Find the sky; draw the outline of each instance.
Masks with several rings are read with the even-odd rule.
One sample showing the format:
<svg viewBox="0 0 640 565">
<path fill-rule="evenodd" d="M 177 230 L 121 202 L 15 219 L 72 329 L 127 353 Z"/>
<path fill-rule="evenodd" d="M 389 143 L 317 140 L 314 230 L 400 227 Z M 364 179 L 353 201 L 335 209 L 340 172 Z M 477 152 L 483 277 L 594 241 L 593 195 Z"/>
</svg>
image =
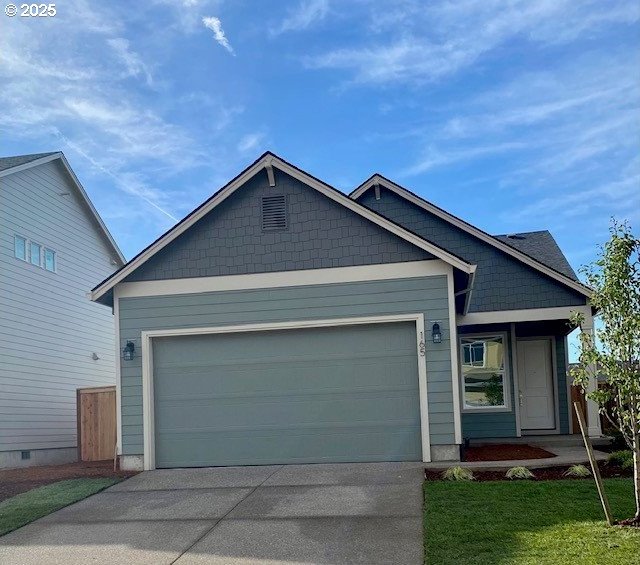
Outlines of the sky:
<svg viewBox="0 0 640 565">
<path fill-rule="evenodd" d="M 292 2 L 225 0 L 67 0 L 56 4 L 56 16 L 39 18 L 9 17 L 0 12 L 0 156 L 62 150 L 127 258 L 132 257 L 268 149 L 346 193 L 377 171 L 478 227 L 493 234 L 550 229 L 575 269 L 594 259 L 597 245 L 607 239 L 609 218 L 627 219 L 637 232 L 640 220 L 640 3 L 636 1 L 524 0 L 443 1 L 299 0 Z"/>
</svg>

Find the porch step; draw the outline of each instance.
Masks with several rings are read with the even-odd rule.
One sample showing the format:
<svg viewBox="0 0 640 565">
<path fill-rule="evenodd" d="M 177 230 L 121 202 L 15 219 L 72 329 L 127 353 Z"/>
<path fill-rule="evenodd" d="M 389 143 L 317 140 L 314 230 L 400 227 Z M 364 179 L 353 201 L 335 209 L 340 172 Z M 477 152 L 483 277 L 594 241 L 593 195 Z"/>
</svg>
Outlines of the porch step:
<svg viewBox="0 0 640 565">
<path fill-rule="evenodd" d="M 482 446 L 498 444 L 521 444 L 566 447 L 578 447 L 584 445 L 581 434 L 563 435 L 551 434 L 553 435 L 530 435 L 513 438 L 482 438 L 470 440 L 470 446 Z M 610 441 L 610 437 L 604 436 L 599 438 L 591 438 L 592 445 L 595 447 L 609 445 Z"/>
</svg>

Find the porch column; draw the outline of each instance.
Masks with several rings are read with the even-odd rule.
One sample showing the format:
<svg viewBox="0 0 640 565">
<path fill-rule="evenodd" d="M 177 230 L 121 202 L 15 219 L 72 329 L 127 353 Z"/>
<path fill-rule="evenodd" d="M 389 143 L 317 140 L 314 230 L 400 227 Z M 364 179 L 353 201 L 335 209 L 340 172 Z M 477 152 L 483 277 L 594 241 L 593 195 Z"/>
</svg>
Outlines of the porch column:
<svg viewBox="0 0 640 565">
<path fill-rule="evenodd" d="M 600 421 L 600 416 L 597 403 L 592 400 L 587 400 L 587 413 L 588 433 L 591 438 L 600 437 L 602 436 Z M 595 339 L 594 330 L 593 316 L 589 307 L 584 314 L 584 320 L 581 326 L 581 331 L 587 334 L 592 341 Z M 597 377 L 593 376 L 589 380 L 587 388 L 587 392 L 595 391 L 597 387 Z M 589 373 L 593 375 L 597 375 L 596 366 L 589 366 Z"/>
</svg>

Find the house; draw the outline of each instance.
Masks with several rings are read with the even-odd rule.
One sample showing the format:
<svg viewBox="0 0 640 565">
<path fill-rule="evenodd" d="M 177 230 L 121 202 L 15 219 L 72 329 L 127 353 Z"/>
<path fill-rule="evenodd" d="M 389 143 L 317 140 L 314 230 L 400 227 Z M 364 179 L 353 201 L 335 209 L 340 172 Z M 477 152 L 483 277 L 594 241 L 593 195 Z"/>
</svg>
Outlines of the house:
<svg viewBox="0 0 640 565">
<path fill-rule="evenodd" d="M 92 290 L 92 300 L 113 307 L 122 356 L 118 376 L 119 451 L 123 468 L 152 468 L 322 462 L 457 460 L 465 438 L 513 438 L 528 434 L 567 434 L 570 430 L 566 371 L 570 311 L 580 310 L 590 322 L 589 289 L 582 285 L 548 232 L 493 237 L 429 203 L 380 175 L 373 176 L 348 196 L 271 153 L 266 153 L 132 260 Z"/>
<path fill-rule="evenodd" d="M 115 335 L 113 317 L 107 309 L 90 301 L 87 294 L 94 285 L 124 264 L 124 258 L 62 153 L 56 152 L 0 158 L 0 333 L 0 468 L 74 461 L 76 457 L 76 388 L 115 384 Z"/>
</svg>

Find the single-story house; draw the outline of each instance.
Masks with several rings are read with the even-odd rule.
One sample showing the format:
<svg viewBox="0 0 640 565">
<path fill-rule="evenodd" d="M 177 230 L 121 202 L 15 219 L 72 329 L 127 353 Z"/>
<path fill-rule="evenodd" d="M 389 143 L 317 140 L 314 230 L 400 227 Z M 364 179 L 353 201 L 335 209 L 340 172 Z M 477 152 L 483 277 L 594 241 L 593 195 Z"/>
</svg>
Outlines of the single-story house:
<svg viewBox="0 0 640 565">
<path fill-rule="evenodd" d="M 464 439 L 570 433 L 566 339 L 571 311 L 583 311 L 587 327 L 592 319 L 588 288 L 582 285 L 548 231 L 493 237 L 379 175 L 374 175 L 348 196 L 269 151 L 91 292 L 92 300 L 113 307 L 121 356 L 118 372 L 118 449 L 125 469 L 324 462 L 457 460 Z"/>
</svg>

